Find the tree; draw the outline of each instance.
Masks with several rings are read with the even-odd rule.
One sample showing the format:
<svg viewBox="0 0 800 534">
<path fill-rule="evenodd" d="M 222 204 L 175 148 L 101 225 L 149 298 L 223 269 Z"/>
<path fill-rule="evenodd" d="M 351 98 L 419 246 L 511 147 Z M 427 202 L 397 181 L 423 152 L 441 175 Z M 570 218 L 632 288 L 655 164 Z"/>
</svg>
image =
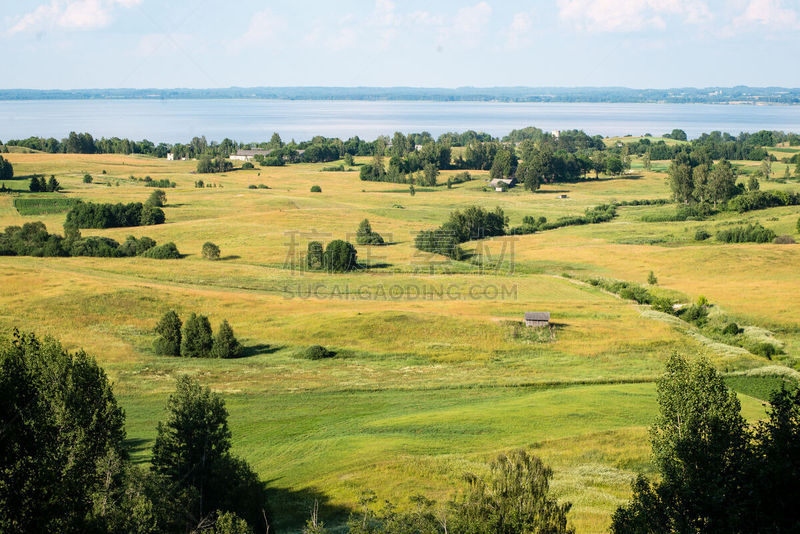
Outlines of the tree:
<svg viewBox="0 0 800 534">
<path fill-rule="evenodd" d="M 354 160 L 353 155 L 349 153 L 345 153 L 344 158 L 344 164 L 348 167 L 352 167 L 354 164 Z"/>
<path fill-rule="evenodd" d="M 767 180 L 771 179 L 772 173 L 772 160 L 768 157 L 762 161 L 760 166 L 760 170 L 763 175 Z"/>
<path fill-rule="evenodd" d="M 356 234 L 356 240 L 357 244 L 372 245 L 383 245 L 384 241 L 381 235 L 373 231 L 369 222 L 368 219 L 364 219 L 359 225 Z"/>
<path fill-rule="evenodd" d="M 165 192 L 160 189 L 155 189 L 150 195 L 145 204 L 156 207 L 161 207 L 165 206 L 167 202 L 167 198 Z"/>
<path fill-rule="evenodd" d="M 687 203 L 692 200 L 694 191 L 693 168 L 691 159 L 686 152 L 680 152 L 671 163 L 668 172 L 668 181 L 674 197 L 676 201 Z"/>
<path fill-rule="evenodd" d="M 758 174 L 761 174 L 759 173 L 754 173 L 749 177 L 748 184 L 748 190 L 752 192 L 753 191 L 758 191 L 760 188 L 760 186 Z"/>
<path fill-rule="evenodd" d="M 0 157 L 0 180 L 8 180 L 13 179 L 14 173 L 12 164 L 1 156 Z"/>
<path fill-rule="evenodd" d="M 634 483 L 634 500 L 615 511 L 612 520 L 612 533 L 665 532 L 737 532 L 745 514 L 747 476 L 744 466 L 750 453 L 746 424 L 740 413 L 740 405 L 735 393 L 727 389 L 723 379 L 705 359 L 692 363 L 674 354 L 668 361 L 665 375 L 657 383 L 660 412 L 650 433 L 654 460 L 662 480 L 653 484 L 642 476 Z"/>
<path fill-rule="evenodd" d="M 212 332 L 209 319 L 205 316 L 192 313 L 188 320 L 184 323 L 181 335 L 181 356 L 186 357 L 209 357 L 213 343 Z"/>
<path fill-rule="evenodd" d="M 227 421 L 228 413 L 222 399 L 190 377 L 182 376 L 177 381 L 176 390 L 168 399 L 166 420 L 158 423 L 156 438 L 152 453 L 151 468 L 154 473 L 164 477 L 174 485 L 178 493 L 189 496 L 191 504 L 185 512 L 185 522 L 187 527 L 195 525 L 213 512 L 232 512 L 247 520 L 252 527 L 257 521 L 263 505 L 263 490 L 257 478 L 248 465 L 230 454 L 230 432 Z"/>
<path fill-rule="evenodd" d="M 227 320 L 223 320 L 213 341 L 213 345 L 211 351 L 211 357 L 224 359 L 231 358 L 236 358 L 240 356 L 242 347 L 236 338 L 232 329 Z"/>
<path fill-rule="evenodd" d="M 163 224 L 165 221 L 165 215 L 162 209 L 149 204 L 145 204 L 143 205 L 139 204 L 141 207 L 141 212 L 139 224 L 143 226 L 148 225 L 152 225 Z"/>
<path fill-rule="evenodd" d="M 732 198 L 739 192 L 736 184 L 736 173 L 728 160 L 722 160 L 714 166 L 709 178 L 709 183 L 710 197 L 716 207 L 718 203 L 725 202 Z"/>
<path fill-rule="evenodd" d="M 92 495 L 101 485 L 100 466 L 104 458 L 111 456 L 124 458 L 124 414 L 117 404 L 107 377 L 94 360 L 83 352 L 72 354 L 65 352 L 59 343 L 51 339 L 40 340 L 34 335 L 14 331 L 11 338 L 0 340 L 0 427 L 2 431 L 0 448 L 0 532 L 86 532 L 93 510 Z"/>
<path fill-rule="evenodd" d="M 647 282 L 650 285 L 655 285 L 659 282 L 653 271 L 650 271 L 648 275 Z"/>
<path fill-rule="evenodd" d="M 322 191 L 321 187 L 318 185 L 314 185 L 310 188 L 310 192 L 315 193 L 321 193 Z"/>
<path fill-rule="evenodd" d="M 46 192 L 47 188 L 46 182 L 42 176 L 34 175 L 31 179 L 29 186 L 29 190 L 32 192 Z"/>
<path fill-rule="evenodd" d="M 423 170 L 423 180 L 421 185 L 432 187 L 437 185 L 437 180 L 439 173 L 439 169 L 436 164 L 430 163 L 425 163 Z"/>
<path fill-rule="evenodd" d="M 157 354 L 172 356 L 180 356 L 182 335 L 181 333 L 182 323 L 179 317 L 175 311 L 171 310 L 164 314 L 156 326 L 155 331 L 158 336 L 154 344 L 154 348 Z"/>
<path fill-rule="evenodd" d="M 688 138 L 686 132 L 680 129 L 673 129 L 670 134 L 665 134 L 664 137 L 667 138 L 676 140 L 681 141 L 687 141 Z"/>
<path fill-rule="evenodd" d="M 220 256 L 220 248 L 215 244 L 211 242 L 205 242 L 202 247 L 202 254 L 203 258 L 210 260 L 219 260 Z"/>
<path fill-rule="evenodd" d="M 794 174 L 796 178 L 800 178 L 800 158 L 798 158 L 798 161 L 795 167 Z"/>
<path fill-rule="evenodd" d="M 88 174 L 84 174 L 82 182 L 86 184 L 91 184 L 93 181 L 93 179 L 91 175 L 87 173 Z"/>
<path fill-rule="evenodd" d="M 652 167 L 651 156 L 650 150 L 647 150 L 644 154 L 642 159 L 643 167 L 646 171 L 651 171 Z"/>
<path fill-rule="evenodd" d="M 46 187 L 46 191 L 49 192 L 56 192 L 62 189 L 59 183 L 56 179 L 54 175 L 51 175 L 47 183 Z"/>
<path fill-rule="evenodd" d="M 621 175 L 625 168 L 623 160 L 614 154 L 607 156 L 605 164 L 607 172 L 612 175 L 615 176 Z"/>
<path fill-rule="evenodd" d="M 412 183 L 409 187 L 409 193 L 412 197 L 415 196 L 416 192 L 416 190 L 413 184 Z"/>
<path fill-rule="evenodd" d="M 357 251 L 351 243 L 341 240 L 334 240 L 329 243 L 326 248 L 323 257 L 323 268 L 330 272 L 346 272 L 357 268 Z"/>
<path fill-rule="evenodd" d="M 571 507 L 570 503 L 560 504 L 549 494 L 549 484 L 554 472 L 537 457 L 529 454 L 522 449 L 508 454 L 503 454 L 491 463 L 489 477 L 483 478 L 472 475 L 467 476 L 469 487 L 463 500 L 454 504 L 452 516 L 448 522 L 448 528 L 454 532 L 468 532 L 478 534 L 504 533 L 509 534 L 554 534 L 571 533 L 575 530 L 568 525 L 567 515 Z"/>
</svg>

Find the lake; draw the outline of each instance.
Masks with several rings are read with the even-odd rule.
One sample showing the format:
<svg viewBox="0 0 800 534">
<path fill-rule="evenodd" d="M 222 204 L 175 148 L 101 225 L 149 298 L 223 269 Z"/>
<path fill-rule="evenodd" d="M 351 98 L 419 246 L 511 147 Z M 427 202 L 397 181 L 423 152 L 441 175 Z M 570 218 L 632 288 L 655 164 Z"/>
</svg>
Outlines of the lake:
<svg viewBox="0 0 800 534">
<path fill-rule="evenodd" d="M 0 140 L 25 138 L 31 136 L 63 138 L 71 131 L 88 132 L 97 137 L 121 137 L 139 140 L 145 138 L 155 142 L 188 142 L 192 137 L 204 135 L 210 140 L 221 140 L 227 137 L 241 142 L 266 141 L 276 130 L 284 140 L 306 140 L 316 135 L 345 138 L 356 136 L 369 140 L 398 131 L 406 133 L 427 131 L 436 136 L 448 131 L 480 130 L 501 137 L 513 129 L 534 126 L 547 130 L 582 129 L 588 133 L 612 136 L 653 134 L 660 135 L 680 127 L 691 137 L 716 130 L 736 134 L 764 129 L 800 132 L 800 106 L 709 105 L 703 104 L 512 103 L 464 102 L 241 100 L 56 100 L 51 101 L 0 101 Z"/>
</svg>

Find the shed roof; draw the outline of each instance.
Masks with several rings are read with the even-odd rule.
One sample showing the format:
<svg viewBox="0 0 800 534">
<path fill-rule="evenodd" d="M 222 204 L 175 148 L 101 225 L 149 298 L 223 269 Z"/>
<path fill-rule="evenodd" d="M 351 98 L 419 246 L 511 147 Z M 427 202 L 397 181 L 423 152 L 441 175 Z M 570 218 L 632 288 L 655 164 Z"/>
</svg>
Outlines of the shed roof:
<svg viewBox="0 0 800 534">
<path fill-rule="evenodd" d="M 526 321 L 550 321 L 550 312 L 525 312 L 524 317 Z"/>
<path fill-rule="evenodd" d="M 268 150 L 262 149 L 252 149 L 254 150 L 246 149 L 239 149 L 236 154 L 238 156 L 249 156 L 251 157 L 257 155 L 268 155 L 274 150 L 270 149 Z"/>
</svg>

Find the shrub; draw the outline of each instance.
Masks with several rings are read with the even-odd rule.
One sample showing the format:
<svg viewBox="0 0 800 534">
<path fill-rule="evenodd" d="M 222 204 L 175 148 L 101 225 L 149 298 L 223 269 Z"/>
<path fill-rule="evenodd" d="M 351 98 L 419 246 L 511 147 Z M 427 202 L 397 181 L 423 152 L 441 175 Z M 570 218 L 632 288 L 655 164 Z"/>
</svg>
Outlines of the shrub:
<svg viewBox="0 0 800 534">
<path fill-rule="evenodd" d="M 659 282 L 653 271 L 650 271 L 648 275 L 647 282 L 650 285 L 655 285 Z"/>
<path fill-rule="evenodd" d="M 242 164 L 241 168 L 244 170 L 250 170 L 255 168 L 252 162 L 246 162 Z"/>
<path fill-rule="evenodd" d="M 323 258 L 323 268 L 330 272 L 346 272 L 357 268 L 357 251 L 351 243 L 341 240 L 334 240 L 327 245 Z"/>
<path fill-rule="evenodd" d="M 91 175 L 87 173 L 83 177 L 83 183 L 87 184 L 91 184 L 93 181 L 93 179 Z"/>
<path fill-rule="evenodd" d="M 680 315 L 683 320 L 701 326 L 705 324 L 708 315 L 708 311 L 706 307 L 695 304 L 680 311 Z"/>
<path fill-rule="evenodd" d="M 227 320 L 223 320 L 213 341 L 210 355 L 215 358 L 221 358 L 223 359 L 239 357 L 241 353 L 241 345 L 235 337 L 234 333 Z"/>
<path fill-rule="evenodd" d="M 698 228 L 695 233 L 694 237 L 695 241 L 704 241 L 710 238 L 711 234 L 709 232 L 702 228 Z"/>
<path fill-rule="evenodd" d="M 209 357 L 213 345 L 212 332 L 209 319 L 205 316 L 192 313 L 188 320 L 184 323 L 181 335 L 181 356 L 186 357 Z"/>
<path fill-rule="evenodd" d="M 163 315 L 161 319 L 155 328 L 155 332 L 159 335 L 154 344 L 154 349 L 157 354 L 172 356 L 180 356 L 181 344 L 181 333 L 182 323 L 177 313 L 173 311 L 169 311 Z"/>
<path fill-rule="evenodd" d="M 164 212 L 159 208 L 141 203 L 117 204 L 100 204 L 88 202 L 77 202 L 67 214 L 65 224 L 79 228 L 99 228 L 97 229 L 159 224 L 165 221 Z"/>
<path fill-rule="evenodd" d="M 739 335 L 742 331 L 742 330 L 737 323 L 730 323 L 721 331 L 725 335 L 734 335 L 732 336 Z"/>
<path fill-rule="evenodd" d="M 336 352 L 331 351 L 320 345 L 312 345 L 304 350 L 301 354 L 303 358 L 311 360 L 319 360 L 334 357 Z"/>
<path fill-rule="evenodd" d="M 120 256 L 129 257 L 142 255 L 152 248 L 156 246 L 156 242 L 152 239 L 148 237 L 137 238 L 133 236 L 128 236 L 125 242 L 121 244 L 118 250 Z"/>
<path fill-rule="evenodd" d="M 773 356 L 781 352 L 773 344 L 764 342 L 765 343 L 759 343 L 751 348 L 751 352 L 754 354 L 765 357 L 771 360 Z"/>
<path fill-rule="evenodd" d="M 169 242 L 158 246 L 155 246 L 146 251 L 142 256 L 147 258 L 156 259 L 180 259 L 181 255 L 178 250 L 175 244 L 171 242 Z"/>
<path fill-rule="evenodd" d="M 260 189 L 271 189 L 265 184 L 258 184 L 257 188 Z"/>
<path fill-rule="evenodd" d="M 793 237 L 789 235 L 780 235 L 782 236 L 777 236 L 773 241 L 773 243 L 778 244 L 794 244 L 796 243 Z"/>
<path fill-rule="evenodd" d="M 310 192 L 315 193 L 321 193 L 322 191 L 321 187 L 318 185 L 314 185 L 310 188 Z"/>
<path fill-rule="evenodd" d="M 214 260 L 218 260 L 220 257 L 220 248 L 215 244 L 211 242 L 206 242 L 202 247 L 202 255 L 205 259 Z"/>
<path fill-rule="evenodd" d="M 216 158 L 212 159 L 208 156 L 204 156 L 199 159 L 197 166 L 197 173 L 218 173 L 230 171 L 233 167 L 233 163 L 223 158 Z"/>
<path fill-rule="evenodd" d="M 665 298 L 656 297 L 651 300 L 651 305 L 654 310 L 664 313 L 675 315 L 674 304 L 672 300 Z"/>
<path fill-rule="evenodd" d="M 322 170 L 324 172 L 342 172 L 346 171 L 344 165 L 336 165 L 338 166 L 333 166 L 323 167 Z"/>
<path fill-rule="evenodd" d="M 760 223 L 746 225 L 721 231 L 717 233 L 717 240 L 727 243 L 744 243 L 748 242 L 761 243 L 769 243 L 776 237 L 775 232 L 762 226 Z"/>
<path fill-rule="evenodd" d="M 249 187 L 247 188 L 252 189 L 257 189 L 257 186 L 255 184 L 251 184 L 247 186 Z"/>
</svg>

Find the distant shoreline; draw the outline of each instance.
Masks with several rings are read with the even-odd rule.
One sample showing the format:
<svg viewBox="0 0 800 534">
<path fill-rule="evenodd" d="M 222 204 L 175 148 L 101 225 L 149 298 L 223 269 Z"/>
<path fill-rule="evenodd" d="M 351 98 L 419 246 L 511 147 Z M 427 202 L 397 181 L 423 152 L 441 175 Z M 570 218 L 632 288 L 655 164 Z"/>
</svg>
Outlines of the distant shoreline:
<svg viewBox="0 0 800 534">
<path fill-rule="evenodd" d="M 555 87 L 531 88 L 527 87 L 459 88 L 455 89 L 400 87 L 274 87 L 199 89 L 86 89 L 64 90 L 0 89 L 0 101 L 106 100 L 112 101 L 123 100 L 270 100 L 303 101 L 359 101 L 522 103 L 655 104 L 781 105 L 800 105 L 800 88 L 782 88 L 778 87 L 758 88 L 740 86 L 727 88 L 634 89 L 618 87 L 559 88 Z"/>
</svg>

